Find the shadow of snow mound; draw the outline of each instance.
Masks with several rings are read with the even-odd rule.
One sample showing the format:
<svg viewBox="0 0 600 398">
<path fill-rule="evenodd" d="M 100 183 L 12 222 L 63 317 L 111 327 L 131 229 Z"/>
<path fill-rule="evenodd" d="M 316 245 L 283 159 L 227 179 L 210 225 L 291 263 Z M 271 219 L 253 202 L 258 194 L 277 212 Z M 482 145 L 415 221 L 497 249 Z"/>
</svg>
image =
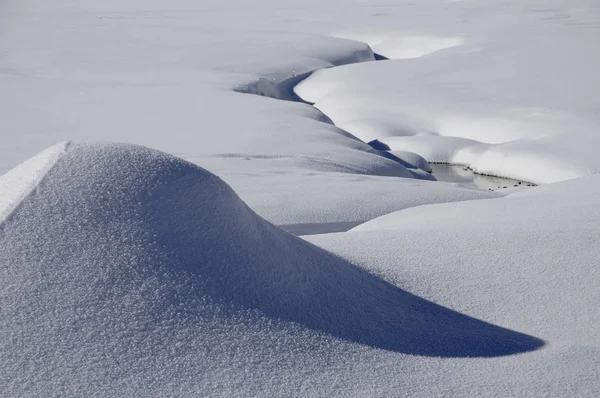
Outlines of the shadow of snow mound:
<svg viewBox="0 0 600 398">
<path fill-rule="evenodd" d="M 211 318 L 231 316 L 243 325 L 245 311 L 253 311 L 284 326 L 289 322 L 345 340 L 407 354 L 454 357 L 486 357 L 513 354 L 533 350 L 543 345 L 542 340 L 477 320 L 412 295 L 355 266 L 269 224 L 250 210 L 222 180 L 201 168 L 180 159 L 142 147 L 120 144 L 91 144 L 71 143 L 51 170 L 3 227 L 0 238 L 2 336 L 12 344 L 2 345 L 4 374 L 13 376 L 24 369 L 59 369 L 72 362 L 84 367 L 100 363 L 110 367 L 117 363 L 137 368 L 144 353 L 153 352 L 156 341 L 167 347 L 183 335 L 188 336 L 177 350 L 202 361 L 202 345 L 215 344 L 209 328 L 203 327 Z M 157 370 L 169 364 L 155 364 Z"/>
</svg>

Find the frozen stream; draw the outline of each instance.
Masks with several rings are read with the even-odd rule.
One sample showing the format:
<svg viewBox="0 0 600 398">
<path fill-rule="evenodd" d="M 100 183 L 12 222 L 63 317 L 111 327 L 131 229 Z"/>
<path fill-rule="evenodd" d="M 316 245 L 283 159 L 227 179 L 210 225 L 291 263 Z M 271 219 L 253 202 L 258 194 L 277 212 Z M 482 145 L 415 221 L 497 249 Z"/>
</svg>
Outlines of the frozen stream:
<svg viewBox="0 0 600 398">
<path fill-rule="evenodd" d="M 528 183 L 511 179 L 476 174 L 460 165 L 440 164 L 431 164 L 432 173 L 438 181 L 453 183 L 458 183 L 464 186 L 477 189 L 497 191 L 520 189 L 533 186 L 533 184 Z M 335 223 L 316 223 L 279 225 L 280 228 L 290 233 L 298 236 L 342 232 L 346 232 L 363 223 L 361 222 L 339 222 Z"/>
<path fill-rule="evenodd" d="M 533 186 L 534 184 L 506 178 L 476 174 L 471 170 L 463 166 L 447 164 L 438 164 L 430 163 L 432 174 L 439 182 L 458 183 L 465 187 L 484 190 L 494 191 L 513 190 Z M 305 101 L 295 93 L 295 87 L 312 74 L 316 71 L 299 76 L 295 76 L 287 80 L 274 84 L 263 79 L 259 80 L 256 84 L 243 90 L 243 92 L 272 97 L 272 98 L 306 103 L 315 106 L 310 102 Z M 314 223 L 279 225 L 277 227 L 297 236 L 323 234 L 329 233 L 346 232 L 368 220 L 358 222 Z M 375 148 L 384 152 L 390 149 L 384 143 L 381 148 L 369 142 Z M 334 124 L 326 113 L 322 113 L 330 122 Z M 378 61 L 383 59 L 376 56 Z"/>
<path fill-rule="evenodd" d="M 439 181 L 454 183 L 459 183 L 464 186 L 485 190 L 500 191 L 507 189 L 513 189 L 525 187 L 530 187 L 535 185 L 525 182 L 506 178 L 491 176 L 476 174 L 471 170 L 459 165 L 441 164 L 430 164 L 434 176 Z"/>
</svg>

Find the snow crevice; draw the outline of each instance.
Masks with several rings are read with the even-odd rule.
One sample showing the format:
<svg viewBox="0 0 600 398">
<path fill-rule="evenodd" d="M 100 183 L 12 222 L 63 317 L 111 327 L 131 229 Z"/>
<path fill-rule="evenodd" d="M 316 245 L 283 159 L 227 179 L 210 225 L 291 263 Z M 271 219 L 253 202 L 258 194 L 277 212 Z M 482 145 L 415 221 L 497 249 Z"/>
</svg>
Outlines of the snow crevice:
<svg viewBox="0 0 600 398">
<path fill-rule="evenodd" d="M 499 181 L 498 189 L 504 186 L 501 180 L 506 179 L 506 184 L 512 185 L 512 179 L 499 175 L 488 173 L 479 173 L 471 167 L 468 162 L 444 161 L 410 148 L 404 148 L 397 150 L 391 150 L 385 139 L 364 140 L 358 135 L 353 134 L 352 129 L 346 129 L 336 124 L 331 116 L 325 111 L 319 108 L 315 101 L 296 92 L 296 88 L 316 73 L 322 70 L 357 64 L 394 59 L 408 59 L 422 57 L 446 49 L 462 45 L 465 41 L 461 38 L 417 37 L 403 37 L 392 40 L 386 40 L 376 37 L 369 40 L 360 41 L 350 36 L 339 35 L 341 39 L 356 41 L 365 45 L 364 49 L 352 52 L 347 56 L 325 67 L 318 68 L 297 74 L 269 77 L 261 77 L 250 83 L 236 86 L 235 91 L 241 93 L 252 94 L 285 101 L 297 102 L 313 106 L 319 113 L 323 122 L 335 126 L 354 138 L 371 146 L 376 153 L 399 163 L 407 168 L 418 172 L 414 177 L 420 179 L 427 175 L 418 171 L 431 172 L 431 168 L 427 162 L 442 164 L 466 166 L 474 175 L 492 177 Z M 523 186 L 534 185 L 529 182 L 520 180 Z M 450 139 L 464 140 L 459 137 L 447 137 Z M 373 51 L 374 45 L 379 47 L 377 52 Z M 478 187 L 475 183 L 470 185 Z M 473 141 L 478 144 L 485 144 Z"/>
</svg>

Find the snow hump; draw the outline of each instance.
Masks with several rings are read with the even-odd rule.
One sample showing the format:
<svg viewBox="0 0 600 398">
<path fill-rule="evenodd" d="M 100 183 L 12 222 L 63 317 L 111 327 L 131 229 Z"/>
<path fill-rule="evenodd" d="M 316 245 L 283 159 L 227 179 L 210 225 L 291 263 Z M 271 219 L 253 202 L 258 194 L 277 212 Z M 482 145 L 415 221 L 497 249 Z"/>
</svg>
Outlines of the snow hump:
<svg viewBox="0 0 600 398">
<path fill-rule="evenodd" d="M 83 393 L 88 390 L 118 393 L 117 384 L 145 388 L 144 382 L 200 383 L 203 366 L 210 365 L 210 348 L 231 345 L 226 333 L 216 332 L 218 322 L 229 324 L 230 336 L 260 318 L 281 329 L 300 327 L 309 334 L 334 337 L 351 344 L 356 343 L 407 354 L 454 357 L 487 357 L 513 354 L 537 349 L 544 343 L 536 338 L 487 323 L 421 299 L 329 253 L 272 226 L 251 211 L 223 181 L 207 171 L 181 159 L 157 151 L 133 145 L 105 143 L 70 143 L 56 162 L 0 229 L 0 337 L 0 389 L 9 395 Z M 273 342 L 266 333 L 260 346 L 243 348 L 258 355 Z"/>
</svg>

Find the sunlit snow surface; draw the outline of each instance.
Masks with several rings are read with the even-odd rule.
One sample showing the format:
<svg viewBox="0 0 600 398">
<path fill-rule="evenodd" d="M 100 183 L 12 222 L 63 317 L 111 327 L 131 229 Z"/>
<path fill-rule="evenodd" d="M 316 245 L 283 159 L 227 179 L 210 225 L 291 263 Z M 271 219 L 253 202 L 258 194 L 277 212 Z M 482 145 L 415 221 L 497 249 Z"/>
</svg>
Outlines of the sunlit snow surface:
<svg viewBox="0 0 600 398">
<path fill-rule="evenodd" d="M 346 1 L 84 0 L 14 0 L 0 4 L 0 138 L 0 281 L 0 391 L 7 396 L 599 396 L 598 237 L 600 233 L 599 127 L 600 9 L 594 0 Z M 487 191 L 459 181 L 433 181 L 429 162 L 457 163 L 475 171 L 543 185 Z M 352 230 L 297 238 L 282 229 L 298 234 Z"/>
</svg>

